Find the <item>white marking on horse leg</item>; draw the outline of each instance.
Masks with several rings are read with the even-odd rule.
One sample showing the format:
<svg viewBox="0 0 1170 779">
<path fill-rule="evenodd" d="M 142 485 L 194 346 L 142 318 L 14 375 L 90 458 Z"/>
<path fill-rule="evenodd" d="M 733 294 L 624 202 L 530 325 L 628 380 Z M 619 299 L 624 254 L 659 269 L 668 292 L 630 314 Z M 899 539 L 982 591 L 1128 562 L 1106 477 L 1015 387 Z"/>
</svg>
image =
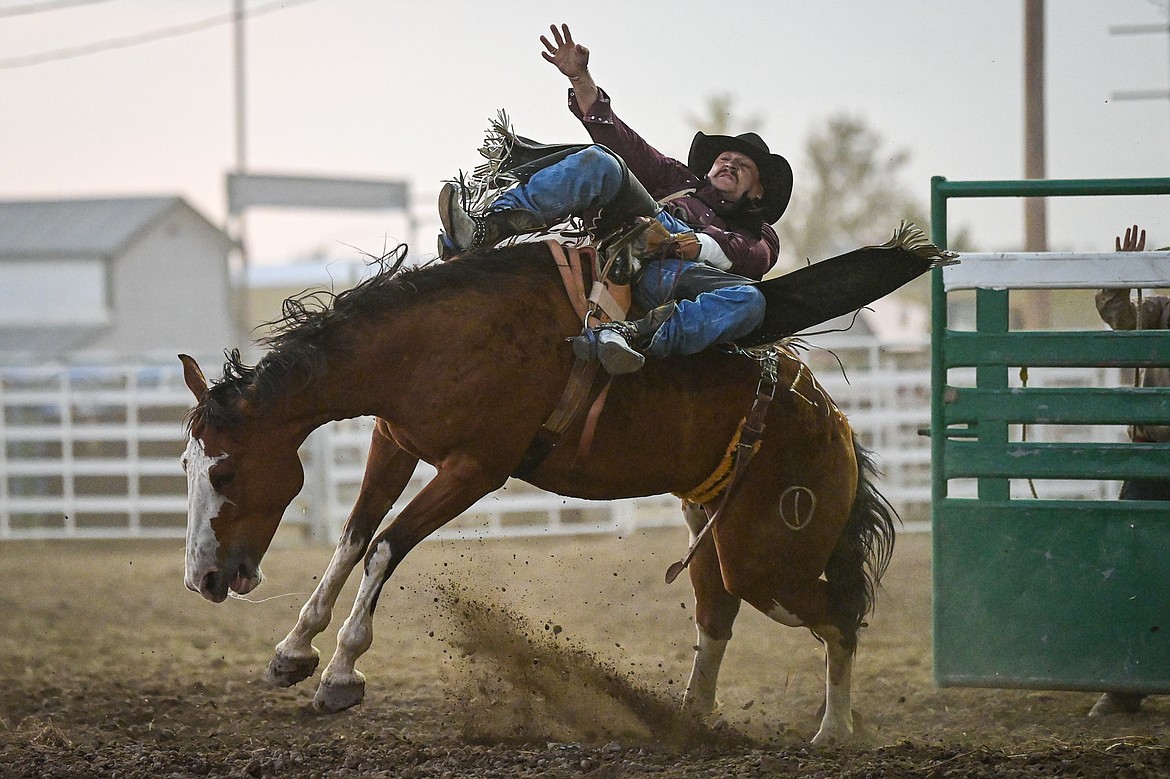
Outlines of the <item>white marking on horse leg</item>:
<svg viewBox="0 0 1170 779">
<path fill-rule="evenodd" d="M 854 731 L 851 688 L 854 653 L 842 645 L 840 632 L 834 627 L 819 630 L 823 635 L 826 652 L 826 689 L 825 710 L 819 731 L 811 742 L 817 745 L 829 743 L 845 743 L 852 740 Z"/>
<path fill-rule="evenodd" d="M 797 616 L 783 607 L 778 601 L 773 601 L 772 606 L 765 614 L 770 618 L 779 623 L 791 627 L 800 627 L 804 626 L 804 622 Z"/>
<path fill-rule="evenodd" d="M 276 647 L 276 656 L 289 659 L 310 657 L 317 654 L 310 642 L 329 626 L 336 601 L 354 567 L 360 561 L 366 546 L 351 540 L 347 544 L 343 538 L 339 543 L 319 583 L 300 611 L 296 625 Z"/>
<path fill-rule="evenodd" d="M 698 535 L 709 520 L 708 516 L 702 507 L 697 504 L 683 502 L 683 509 L 684 519 L 689 529 L 690 542 L 693 543 Z"/>
<path fill-rule="evenodd" d="M 360 585 L 350 614 L 340 628 L 335 652 L 322 675 L 313 705 L 320 710 L 336 711 L 358 703 L 364 694 L 364 675 L 355 669 L 356 660 L 369 649 L 373 639 L 373 609 L 379 592 L 386 578 L 393 555 L 389 541 L 383 540 L 375 547 Z"/>
<path fill-rule="evenodd" d="M 185 568 L 184 583 L 189 590 L 199 592 L 205 575 L 217 567 L 218 542 L 211 524 L 212 519 L 217 517 L 226 499 L 212 488 L 209 471 L 215 464 L 228 456 L 208 457 L 201 441 L 193 436 L 189 436 L 189 441 L 181 461 L 186 474 L 188 486 L 188 519 L 185 549 Z"/>
<path fill-rule="evenodd" d="M 702 629 L 698 627 L 698 643 L 696 647 L 691 675 L 683 699 L 683 705 L 705 715 L 716 709 L 716 691 L 719 672 L 726 648 L 729 640 L 709 638 Z"/>
</svg>

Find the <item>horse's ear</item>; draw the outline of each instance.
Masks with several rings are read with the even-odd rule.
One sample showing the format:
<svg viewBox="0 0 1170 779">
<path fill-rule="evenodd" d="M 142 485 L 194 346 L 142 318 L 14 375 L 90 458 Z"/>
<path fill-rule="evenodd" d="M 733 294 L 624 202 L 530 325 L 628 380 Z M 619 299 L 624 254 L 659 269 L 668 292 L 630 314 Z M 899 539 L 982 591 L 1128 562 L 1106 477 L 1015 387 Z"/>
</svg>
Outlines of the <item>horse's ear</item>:
<svg viewBox="0 0 1170 779">
<path fill-rule="evenodd" d="M 179 354 L 178 357 L 183 365 L 185 383 L 194 395 L 197 401 L 201 400 L 207 389 L 207 382 L 200 368 L 194 358 L 188 355 L 183 354 Z"/>
</svg>

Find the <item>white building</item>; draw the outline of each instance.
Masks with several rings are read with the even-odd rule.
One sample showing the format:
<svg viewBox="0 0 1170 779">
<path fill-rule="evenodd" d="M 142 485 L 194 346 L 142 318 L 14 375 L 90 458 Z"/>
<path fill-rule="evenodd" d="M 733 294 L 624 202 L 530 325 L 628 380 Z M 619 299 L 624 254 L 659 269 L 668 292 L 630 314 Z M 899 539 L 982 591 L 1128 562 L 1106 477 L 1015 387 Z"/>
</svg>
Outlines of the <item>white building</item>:
<svg viewBox="0 0 1170 779">
<path fill-rule="evenodd" d="M 178 196 L 0 202 L 0 359 L 6 363 L 93 360 L 173 361 L 177 352 L 205 355 L 219 355 L 226 348 L 244 345 L 234 308 L 228 261 L 235 245 L 227 235 Z"/>
</svg>

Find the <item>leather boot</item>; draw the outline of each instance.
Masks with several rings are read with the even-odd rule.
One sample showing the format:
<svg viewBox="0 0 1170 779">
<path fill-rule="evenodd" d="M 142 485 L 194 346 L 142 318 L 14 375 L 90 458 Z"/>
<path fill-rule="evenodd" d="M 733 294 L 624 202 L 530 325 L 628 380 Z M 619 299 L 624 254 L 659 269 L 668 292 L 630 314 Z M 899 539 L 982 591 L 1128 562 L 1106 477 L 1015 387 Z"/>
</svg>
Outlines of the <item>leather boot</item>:
<svg viewBox="0 0 1170 779">
<path fill-rule="evenodd" d="M 444 255 L 461 253 L 474 249 L 493 245 L 506 238 L 542 229 L 547 226 L 532 212 L 520 210 L 492 211 L 482 215 L 474 215 L 464 209 L 461 189 L 456 183 L 448 182 L 443 187 L 439 196 L 438 208 L 443 227 L 443 233 L 440 237 L 440 253 Z"/>
<path fill-rule="evenodd" d="M 613 376 L 635 372 L 643 366 L 646 357 L 639 351 L 649 345 L 654 335 L 676 310 L 677 305 L 673 300 L 652 310 L 641 319 L 612 322 L 595 326 L 572 340 L 575 355 L 582 359 L 599 359 L 604 369 Z"/>
</svg>

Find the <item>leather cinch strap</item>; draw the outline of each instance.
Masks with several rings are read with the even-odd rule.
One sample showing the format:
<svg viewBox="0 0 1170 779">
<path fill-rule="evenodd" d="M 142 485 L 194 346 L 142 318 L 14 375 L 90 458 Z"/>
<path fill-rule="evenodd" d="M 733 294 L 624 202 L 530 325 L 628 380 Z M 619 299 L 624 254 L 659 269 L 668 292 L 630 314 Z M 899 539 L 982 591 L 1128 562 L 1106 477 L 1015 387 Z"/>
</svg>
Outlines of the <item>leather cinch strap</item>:
<svg viewBox="0 0 1170 779">
<path fill-rule="evenodd" d="M 591 247 L 566 247 L 554 240 L 545 240 L 553 256 L 571 304 L 584 326 L 591 324 L 590 320 L 621 319 L 625 317 L 629 303 L 629 288 L 624 286 L 626 302 L 624 307 L 605 286 L 597 252 Z M 513 474 L 521 479 L 535 469 L 562 440 L 566 431 L 582 412 L 600 366 L 600 362 L 576 359 L 560 400 L 533 440 Z M 577 455 L 583 458 L 588 452 L 609 387 L 608 380 L 588 412 Z M 585 261 L 587 257 L 593 281 L 589 297 L 585 293 Z"/>
<path fill-rule="evenodd" d="M 581 261 L 581 250 L 576 248 L 567 248 L 555 240 L 549 239 L 544 241 L 549 248 L 557 267 L 560 272 L 563 284 L 579 320 L 584 321 L 589 311 L 588 302 L 585 293 L 584 278 Z"/>
</svg>

